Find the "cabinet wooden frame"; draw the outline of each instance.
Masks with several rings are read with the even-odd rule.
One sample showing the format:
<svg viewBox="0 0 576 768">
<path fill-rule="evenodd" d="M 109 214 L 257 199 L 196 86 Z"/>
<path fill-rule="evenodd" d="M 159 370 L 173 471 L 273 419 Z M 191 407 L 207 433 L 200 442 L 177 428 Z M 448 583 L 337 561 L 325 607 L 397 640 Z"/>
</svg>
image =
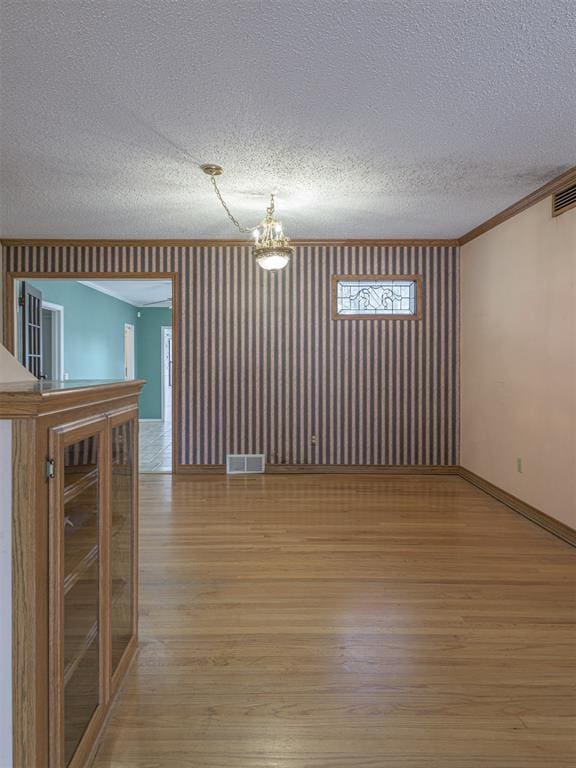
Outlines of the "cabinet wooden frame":
<svg viewBox="0 0 576 768">
<path fill-rule="evenodd" d="M 110 383 L 95 383 L 71 388 L 47 389 L 37 381 L 24 385 L 0 385 L 0 418 L 12 422 L 12 474 L 13 480 L 12 581 L 13 619 L 12 625 L 13 693 L 13 768 L 48 768 L 51 749 L 49 719 L 50 686 L 49 653 L 51 593 L 49 558 L 50 550 L 50 502 L 57 476 L 47 481 L 46 460 L 55 457 L 51 449 L 59 427 L 73 429 L 104 420 L 108 435 L 110 424 L 137 417 L 137 399 L 144 382 L 136 380 Z M 108 683 L 106 719 L 122 676 L 134 654 L 136 643 L 135 638 L 131 650 L 126 652 L 114 680 Z M 85 763 L 75 762 L 70 765 L 89 765 L 95 753 L 101 733 L 93 728 L 94 740 Z M 135 483 L 138 475 L 137 430 L 132 435 L 134 455 Z M 138 495 L 133 498 L 136 532 Z M 107 473 L 108 459 L 106 455 L 103 466 Z M 135 597 L 137 604 L 137 582 L 134 583 Z"/>
<path fill-rule="evenodd" d="M 48 718 L 46 702 L 47 684 L 47 577 L 47 548 L 40 543 L 46 541 L 48 506 L 46 494 L 38 494 L 37 489 L 46 483 L 42 469 L 47 450 L 41 437 L 46 435 L 46 429 L 42 429 L 36 419 L 19 419 L 12 420 L 12 440 L 13 444 L 12 467 L 13 486 L 12 535 L 12 646 L 13 762 L 14 768 L 40 765 L 46 762 L 48 738 Z"/>
<path fill-rule="evenodd" d="M 97 536 L 98 540 L 98 623 L 99 688 L 98 704 L 87 726 L 69 763 L 67 768 L 83 768 L 86 764 L 96 737 L 102 726 L 110 695 L 109 686 L 109 645 L 106 641 L 109 633 L 109 567 L 106 537 L 109 530 L 109 450 L 107 416 L 97 416 L 86 421 L 73 423 L 51 429 L 49 439 L 50 453 L 54 461 L 55 475 L 50 487 L 49 518 L 49 716 L 49 762 L 50 768 L 65 768 L 64 692 L 65 679 L 64 658 L 64 516 L 66 496 L 64 481 L 65 477 L 65 449 L 72 444 L 98 436 L 97 474 L 98 492 L 97 498 L 98 514 Z"/>
<path fill-rule="evenodd" d="M 406 274 L 383 275 L 379 274 L 374 275 L 366 274 L 358 275 L 336 274 L 331 276 L 331 319 L 335 320 L 402 321 L 408 321 L 421 320 L 423 315 L 423 302 L 422 275 Z M 415 282 L 416 298 L 415 314 L 339 314 L 337 304 L 338 283 L 345 281 L 365 282 L 386 281 L 411 281 Z"/>
<path fill-rule="evenodd" d="M 117 412 L 109 416 L 109 455 L 112 459 L 112 431 L 116 427 L 132 423 L 133 436 L 132 461 L 133 470 L 132 475 L 132 567 L 131 571 L 133 595 L 138 596 L 138 584 L 139 562 L 138 558 L 139 540 L 138 515 L 133 512 L 139 508 L 138 457 L 139 436 L 138 431 L 138 408 L 129 408 L 124 411 Z M 110 665 L 110 696 L 114 697 L 135 654 L 138 640 L 138 599 L 132 598 L 132 635 L 114 671 Z M 110 514 L 110 532 L 112 533 L 113 500 L 112 496 L 113 478 L 111 473 L 109 486 L 110 496 L 109 510 Z M 111 576 L 112 570 L 111 559 L 112 547 L 108 546 L 108 572 Z M 112 642 L 112 624 L 110 620 L 107 644 L 110 649 Z M 111 582 L 109 587 L 111 595 Z"/>
</svg>

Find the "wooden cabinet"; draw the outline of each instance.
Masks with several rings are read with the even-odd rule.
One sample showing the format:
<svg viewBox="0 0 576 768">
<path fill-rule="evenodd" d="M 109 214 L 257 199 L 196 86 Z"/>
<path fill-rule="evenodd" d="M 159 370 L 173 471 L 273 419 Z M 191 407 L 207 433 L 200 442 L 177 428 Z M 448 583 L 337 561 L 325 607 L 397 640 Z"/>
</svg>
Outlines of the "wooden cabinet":
<svg viewBox="0 0 576 768">
<path fill-rule="evenodd" d="M 83 768 L 90 763 L 108 712 L 137 646 L 137 479 L 138 395 L 142 382 L 120 382 L 88 386 L 64 382 L 59 386 L 43 383 L 27 385 L 19 393 L 0 388 L 0 417 L 13 419 L 13 544 L 14 768 Z"/>
<path fill-rule="evenodd" d="M 133 417 L 126 419 L 122 413 L 110 418 L 111 440 L 111 471 L 110 492 L 111 496 L 110 543 L 110 583 L 111 587 L 110 614 L 110 661 L 112 693 L 115 693 L 125 670 L 126 659 L 130 657 L 135 640 L 137 625 L 137 534 L 137 516 L 134 511 L 137 497 L 137 468 L 135 464 L 137 432 L 137 420 Z"/>
<path fill-rule="evenodd" d="M 96 417 L 81 425 L 64 425 L 50 429 L 51 487 L 49 510 L 49 590 L 50 638 L 49 647 L 51 764 L 55 767 L 84 764 L 96 731 L 100 728 L 106 707 L 108 682 L 106 633 L 110 610 L 110 590 L 106 563 L 110 546 L 110 529 L 106 517 L 110 500 L 107 474 L 109 459 L 107 417 Z"/>
</svg>

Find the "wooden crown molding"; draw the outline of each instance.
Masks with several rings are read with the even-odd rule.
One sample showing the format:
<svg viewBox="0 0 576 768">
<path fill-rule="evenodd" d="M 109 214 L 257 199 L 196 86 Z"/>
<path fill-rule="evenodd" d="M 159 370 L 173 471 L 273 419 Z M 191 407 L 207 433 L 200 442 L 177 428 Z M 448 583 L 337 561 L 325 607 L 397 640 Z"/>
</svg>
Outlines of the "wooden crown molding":
<svg viewBox="0 0 576 768">
<path fill-rule="evenodd" d="M 180 246 L 195 247 L 242 246 L 251 247 L 251 242 L 247 240 L 207 239 L 99 239 L 57 239 L 35 238 L 1 238 L 0 244 L 7 247 L 27 245 L 36 246 L 105 246 L 109 247 L 154 246 Z M 458 247 L 460 242 L 456 239 L 349 239 L 295 239 L 290 242 L 293 246 L 385 246 Z"/>
<path fill-rule="evenodd" d="M 520 213 L 535 204 L 559 191 L 564 187 L 576 182 L 576 166 L 573 167 L 556 177 L 499 213 L 482 223 L 459 238 L 458 242 L 460 246 L 464 245 L 474 239 Z"/>
</svg>

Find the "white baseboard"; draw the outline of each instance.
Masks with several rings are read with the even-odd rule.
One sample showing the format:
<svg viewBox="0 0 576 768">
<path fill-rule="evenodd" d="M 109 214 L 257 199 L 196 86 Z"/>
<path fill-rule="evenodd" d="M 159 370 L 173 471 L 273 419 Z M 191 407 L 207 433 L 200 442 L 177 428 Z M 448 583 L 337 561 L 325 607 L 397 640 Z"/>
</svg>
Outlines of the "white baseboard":
<svg viewBox="0 0 576 768">
<path fill-rule="evenodd" d="M 160 418 L 139 418 L 139 421 L 142 422 L 161 422 L 164 421 Z"/>
</svg>

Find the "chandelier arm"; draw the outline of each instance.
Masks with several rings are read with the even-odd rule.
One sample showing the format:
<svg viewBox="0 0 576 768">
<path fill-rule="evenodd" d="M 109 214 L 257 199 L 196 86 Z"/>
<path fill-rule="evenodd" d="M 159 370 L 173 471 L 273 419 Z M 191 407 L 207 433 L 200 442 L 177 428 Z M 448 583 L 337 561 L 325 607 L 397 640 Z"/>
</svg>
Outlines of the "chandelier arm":
<svg viewBox="0 0 576 768">
<path fill-rule="evenodd" d="M 211 175 L 210 180 L 214 188 L 216 194 L 229 219 L 241 233 L 245 233 L 253 231 L 253 227 L 245 227 L 241 225 L 238 221 L 233 215 L 229 209 L 222 196 L 219 189 L 214 175 Z"/>
<path fill-rule="evenodd" d="M 285 268 L 294 252 L 294 248 L 290 243 L 289 239 L 283 232 L 281 223 L 274 221 L 275 205 L 275 194 L 271 193 L 269 205 L 266 210 L 266 217 L 254 228 L 243 227 L 231 212 L 223 198 L 215 178 L 222 173 L 222 167 L 216 164 L 208 163 L 200 166 L 201 170 L 210 177 L 215 193 L 232 224 L 242 233 L 252 232 L 255 239 L 252 248 L 252 253 L 260 267 L 272 273 Z"/>
</svg>

